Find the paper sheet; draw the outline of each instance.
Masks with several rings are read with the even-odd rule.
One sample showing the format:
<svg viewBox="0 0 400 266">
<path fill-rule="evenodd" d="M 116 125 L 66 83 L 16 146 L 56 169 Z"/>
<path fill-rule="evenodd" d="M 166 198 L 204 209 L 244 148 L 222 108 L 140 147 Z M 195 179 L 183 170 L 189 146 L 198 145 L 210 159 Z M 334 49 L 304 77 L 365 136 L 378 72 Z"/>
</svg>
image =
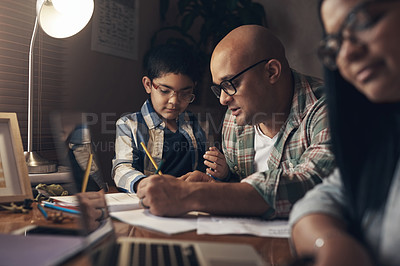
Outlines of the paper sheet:
<svg viewBox="0 0 400 266">
<path fill-rule="evenodd" d="M 120 211 L 131 210 L 140 208 L 139 203 L 139 199 L 136 194 L 132 193 L 109 193 L 104 195 L 106 200 L 109 212 Z M 59 196 L 49 197 L 53 200 L 61 204 L 73 206 L 78 206 L 79 204 L 77 197 L 74 195 L 69 196 Z"/>
<path fill-rule="evenodd" d="M 136 210 L 124 211 L 110 213 L 110 216 L 123 222 L 130 224 L 134 226 L 138 226 L 143 227 L 147 229 L 153 230 L 167 234 L 174 234 L 189 231 L 195 230 L 197 227 L 197 215 L 193 215 L 189 214 L 181 218 L 173 218 L 161 217 L 153 215 L 147 210 L 141 209 Z"/>
<path fill-rule="evenodd" d="M 210 217 L 199 217 L 197 225 L 197 234 L 209 234 L 213 235 L 232 234 L 247 234 L 265 237 L 289 238 L 289 228 L 288 221 L 284 220 L 269 221 L 253 218 L 220 217 L 214 216 Z"/>
</svg>

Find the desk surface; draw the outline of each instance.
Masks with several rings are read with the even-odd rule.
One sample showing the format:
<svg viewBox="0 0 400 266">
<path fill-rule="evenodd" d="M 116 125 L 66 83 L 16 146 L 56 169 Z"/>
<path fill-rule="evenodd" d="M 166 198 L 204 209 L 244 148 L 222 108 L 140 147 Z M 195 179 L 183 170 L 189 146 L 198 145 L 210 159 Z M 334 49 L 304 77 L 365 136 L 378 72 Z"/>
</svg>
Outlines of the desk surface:
<svg viewBox="0 0 400 266">
<path fill-rule="evenodd" d="M 172 235 L 167 235 L 136 227 L 114 220 L 113 222 L 117 236 L 141 237 L 167 239 L 176 239 L 202 241 L 210 241 L 236 243 L 246 243 L 252 245 L 259 253 L 266 262 L 272 265 L 285 265 L 292 260 L 287 239 L 274 238 L 243 235 L 197 235 L 195 231 Z M 34 223 L 43 222 L 43 218 L 36 208 L 27 214 L 15 213 L 4 210 L 0 210 L 0 233 L 9 233 L 12 231 Z"/>
</svg>

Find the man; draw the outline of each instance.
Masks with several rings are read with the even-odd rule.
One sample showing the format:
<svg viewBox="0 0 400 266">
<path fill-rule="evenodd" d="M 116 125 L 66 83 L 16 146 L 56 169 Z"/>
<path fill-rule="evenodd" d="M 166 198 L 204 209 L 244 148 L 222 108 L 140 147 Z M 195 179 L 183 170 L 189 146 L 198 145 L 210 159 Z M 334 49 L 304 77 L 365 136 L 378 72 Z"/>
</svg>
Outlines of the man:
<svg viewBox="0 0 400 266">
<path fill-rule="evenodd" d="M 253 24 L 237 28 L 228 34 L 217 46 L 213 52 L 210 65 L 213 81 L 213 91 L 220 96 L 220 103 L 228 106 L 223 130 L 224 150 L 228 164 L 242 180 L 238 182 L 216 182 L 206 174 L 196 171 L 178 179 L 168 176 L 152 176 L 140 183 L 138 195 L 144 207 L 149 208 L 154 215 L 168 216 L 180 215 L 193 210 L 226 215 L 250 215 L 261 216 L 267 219 L 279 217 L 287 217 L 293 204 L 331 172 L 334 166 L 333 156 L 329 149 L 330 145 L 326 110 L 321 82 L 291 70 L 286 59 L 283 45 L 268 29 Z M 259 129 L 259 134 L 270 138 L 270 156 L 267 152 L 257 157 L 257 153 L 263 153 L 268 147 L 258 148 L 253 144 L 261 139 L 256 137 L 254 131 Z M 223 165 L 225 160 L 220 157 L 205 155 L 210 164 Z M 254 172 L 254 165 L 258 168 L 266 167 L 260 172 Z M 215 178 L 224 181 L 228 179 Z"/>
</svg>

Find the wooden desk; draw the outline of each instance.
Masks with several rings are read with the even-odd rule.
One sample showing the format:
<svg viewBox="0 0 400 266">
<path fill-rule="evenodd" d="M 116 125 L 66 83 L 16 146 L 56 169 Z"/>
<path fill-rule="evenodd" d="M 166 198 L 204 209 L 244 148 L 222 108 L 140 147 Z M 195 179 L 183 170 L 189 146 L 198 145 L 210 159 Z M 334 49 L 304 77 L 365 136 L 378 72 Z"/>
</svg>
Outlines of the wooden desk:
<svg viewBox="0 0 400 266">
<path fill-rule="evenodd" d="M 195 231 L 178 234 L 172 236 L 147 230 L 142 228 L 136 227 L 114 220 L 113 222 L 117 236 L 144 237 L 149 238 L 172 239 L 176 239 L 200 241 L 210 241 L 236 243 L 246 243 L 252 245 L 259 253 L 266 262 L 272 265 L 287 265 L 292 259 L 289 249 L 289 245 L 287 239 L 272 238 L 241 235 L 197 235 Z M 12 231 L 36 222 L 41 219 L 44 222 L 38 210 L 35 208 L 27 214 L 13 213 L 4 210 L 0 210 L 0 233 L 9 233 Z"/>
</svg>

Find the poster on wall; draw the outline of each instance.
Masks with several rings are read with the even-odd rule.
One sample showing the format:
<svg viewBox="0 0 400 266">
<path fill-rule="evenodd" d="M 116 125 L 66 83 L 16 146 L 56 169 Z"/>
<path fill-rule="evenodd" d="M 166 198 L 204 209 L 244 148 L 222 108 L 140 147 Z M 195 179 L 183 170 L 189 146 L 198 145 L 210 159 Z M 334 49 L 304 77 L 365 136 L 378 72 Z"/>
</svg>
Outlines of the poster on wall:
<svg viewBox="0 0 400 266">
<path fill-rule="evenodd" d="M 95 0 L 95 10 L 92 25 L 92 32 L 91 49 L 94 51 L 100 52 L 128 59 L 137 60 L 138 52 L 138 7 L 138 0 Z"/>
</svg>

